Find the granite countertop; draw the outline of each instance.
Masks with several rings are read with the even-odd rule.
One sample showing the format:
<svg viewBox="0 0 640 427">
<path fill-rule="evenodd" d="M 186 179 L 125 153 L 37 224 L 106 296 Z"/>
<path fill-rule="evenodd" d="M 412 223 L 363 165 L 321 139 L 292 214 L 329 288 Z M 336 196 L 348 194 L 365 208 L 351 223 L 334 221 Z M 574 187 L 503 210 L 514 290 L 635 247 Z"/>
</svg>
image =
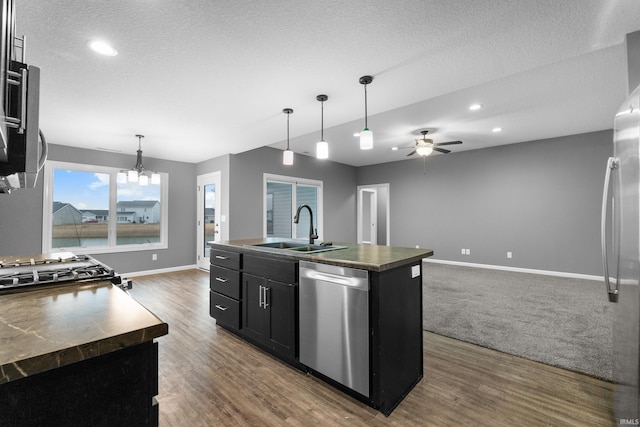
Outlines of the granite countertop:
<svg viewBox="0 0 640 427">
<path fill-rule="evenodd" d="M 9 294 L 0 295 L 0 384 L 87 359 L 148 341 L 168 333 L 168 325 L 155 316 L 125 292 L 108 281 L 99 280 L 69 284 Z"/>
<path fill-rule="evenodd" d="M 209 242 L 210 245 L 217 245 L 221 247 L 240 249 L 258 254 L 270 253 L 277 256 L 289 258 L 362 269 L 381 272 L 413 262 L 417 262 L 433 255 L 433 250 L 362 244 L 355 244 L 332 242 L 336 246 L 346 246 L 342 249 L 310 254 L 300 252 L 276 249 L 262 248 L 251 246 L 258 244 L 285 241 L 291 241 L 291 239 L 273 238 L 257 238 L 253 239 L 236 240 L 220 242 Z M 295 240 L 302 243 L 308 242 L 308 240 Z"/>
</svg>

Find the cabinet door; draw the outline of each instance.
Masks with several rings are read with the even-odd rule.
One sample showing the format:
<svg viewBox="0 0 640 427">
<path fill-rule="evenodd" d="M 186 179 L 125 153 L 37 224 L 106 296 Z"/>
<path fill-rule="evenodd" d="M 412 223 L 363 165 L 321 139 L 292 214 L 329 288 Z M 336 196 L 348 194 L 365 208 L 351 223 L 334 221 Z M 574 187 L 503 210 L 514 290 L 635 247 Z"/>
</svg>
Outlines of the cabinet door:
<svg viewBox="0 0 640 427">
<path fill-rule="evenodd" d="M 269 320 L 270 328 L 268 332 L 267 340 L 266 344 L 275 351 L 284 356 L 289 358 L 294 359 L 296 355 L 296 338 L 297 334 L 296 323 L 297 316 L 296 309 L 296 285 L 288 284 L 269 280 L 266 282 L 267 290 L 267 306 L 269 313 Z"/>
<path fill-rule="evenodd" d="M 264 308 L 262 304 L 265 292 L 262 289 L 265 283 L 265 279 L 249 274 L 242 274 L 243 286 L 243 294 L 244 298 L 242 306 L 243 320 L 243 328 L 242 332 L 247 336 L 263 343 L 267 339 L 269 328 L 269 314 L 268 310 Z"/>
</svg>

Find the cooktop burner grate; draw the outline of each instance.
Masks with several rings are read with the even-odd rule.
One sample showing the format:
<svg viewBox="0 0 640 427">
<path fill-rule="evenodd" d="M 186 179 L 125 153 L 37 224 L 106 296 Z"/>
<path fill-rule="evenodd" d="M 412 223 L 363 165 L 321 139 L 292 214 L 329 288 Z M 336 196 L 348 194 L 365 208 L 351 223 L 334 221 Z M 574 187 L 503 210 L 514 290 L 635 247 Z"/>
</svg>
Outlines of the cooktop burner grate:
<svg viewBox="0 0 640 427">
<path fill-rule="evenodd" d="M 116 275 L 113 269 L 86 255 L 74 255 L 54 258 L 41 257 L 37 258 L 15 259 L 0 261 L 0 292 L 7 291 L 26 290 L 27 287 L 48 284 L 53 284 L 67 282 L 71 283 L 84 280 L 99 279 L 115 279 Z"/>
</svg>

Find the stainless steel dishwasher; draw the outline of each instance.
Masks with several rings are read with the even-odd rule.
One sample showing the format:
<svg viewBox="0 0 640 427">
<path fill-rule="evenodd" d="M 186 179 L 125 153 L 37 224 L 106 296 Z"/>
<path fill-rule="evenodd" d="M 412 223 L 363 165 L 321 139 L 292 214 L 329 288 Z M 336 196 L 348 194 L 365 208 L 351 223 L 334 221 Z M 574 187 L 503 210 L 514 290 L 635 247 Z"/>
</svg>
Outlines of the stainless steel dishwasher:
<svg viewBox="0 0 640 427">
<path fill-rule="evenodd" d="M 302 364 L 348 387 L 369 398 L 369 288 L 368 271 L 331 265 L 299 261 L 299 359 Z"/>
</svg>

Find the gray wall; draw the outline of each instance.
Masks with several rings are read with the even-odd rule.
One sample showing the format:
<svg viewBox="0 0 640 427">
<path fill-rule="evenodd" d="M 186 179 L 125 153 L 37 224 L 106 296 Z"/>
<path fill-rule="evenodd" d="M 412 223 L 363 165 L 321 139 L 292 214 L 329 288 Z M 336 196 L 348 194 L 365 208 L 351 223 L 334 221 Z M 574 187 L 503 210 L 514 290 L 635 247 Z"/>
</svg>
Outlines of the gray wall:
<svg viewBox="0 0 640 427">
<path fill-rule="evenodd" d="M 436 259 L 595 275 L 602 275 L 601 269 L 599 231 L 601 201 L 606 160 L 612 153 L 612 131 L 590 133 L 435 156 L 427 159 L 426 174 L 423 174 L 422 159 L 417 159 L 358 168 L 358 185 L 390 182 L 391 245 L 398 246 L 432 248 Z M 471 255 L 460 255 L 461 248 L 471 249 Z M 506 259 L 506 251 L 513 251 L 513 259 Z"/>
<path fill-rule="evenodd" d="M 356 193 L 356 168 L 333 162 L 319 160 L 313 157 L 296 154 L 293 166 L 282 166 L 282 152 L 272 148 L 264 147 L 236 155 L 230 157 L 230 179 L 229 183 L 230 209 L 229 220 L 231 240 L 263 236 L 263 174 L 266 173 L 318 180 L 323 181 L 324 225 L 323 236 L 325 240 L 348 242 L 356 242 Z"/>
<path fill-rule="evenodd" d="M 431 157 L 427 162 L 427 173 L 423 174 L 421 159 L 358 168 L 296 154 L 294 167 L 281 166 L 281 151 L 269 147 L 192 164 L 144 158 L 147 169 L 169 172 L 169 248 L 158 252 L 158 261 L 151 261 L 151 251 L 129 252 L 118 254 L 98 254 L 97 258 L 123 273 L 175 267 L 194 264 L 196 256 L 196 176 L 218 170 L 222 171 L 223 212 L 227 212 L 229 240 L 262 236 L 262 198 L 263 172 L 324 181 L 324 236 L 326 240 L 356 242 L 356 185 L 390 183 L 391 245 L 413 247 L 417 245 L 435 250 L 435 258 L 455 261 L 600 275 L 599 230 L 601 193 L 606 159 L 612 152 L 612 131 L 591 133 Z M 0 255 L 36 254 L 41 252 L 42 220 L 42 176 L 35 189 L 17 191 L 10 195 L 0 195 Z M 52 145 L 49 159 L 127 168 L 135 163 L 135 156 L 109 153 Z M 471 248 L 471 255 L 460 255 L 460 248 Z M 513 251 L 513 259 L 506 259 L 506 251 Z"/>
<path fill-rule="evenodd" d="M 159 269 L 194 264 L 196 255 L 196 211 L 195 186 L 195 165 L 187 163 L 162 160 L 144 157 L 144 164 L 147 169 L 169 173 L 168 235 L 169 247 L 165 250 L 141 251 L 92 255 L 97 259 L 105 263 L 121 273 Z M 0 194 L 0 255 L 19 255 L 38 254 L 42 252 L 43 177 L 40 173 L 36 188 L 18 190 L 11 194 Z M 49 160 L 127 168 L 134 166 L 136 160 L 134 155 L 125 155 L 50 144 Z M 158 253 L 158 261 L 152 261 L 151 253 Z"/>
</svg>

